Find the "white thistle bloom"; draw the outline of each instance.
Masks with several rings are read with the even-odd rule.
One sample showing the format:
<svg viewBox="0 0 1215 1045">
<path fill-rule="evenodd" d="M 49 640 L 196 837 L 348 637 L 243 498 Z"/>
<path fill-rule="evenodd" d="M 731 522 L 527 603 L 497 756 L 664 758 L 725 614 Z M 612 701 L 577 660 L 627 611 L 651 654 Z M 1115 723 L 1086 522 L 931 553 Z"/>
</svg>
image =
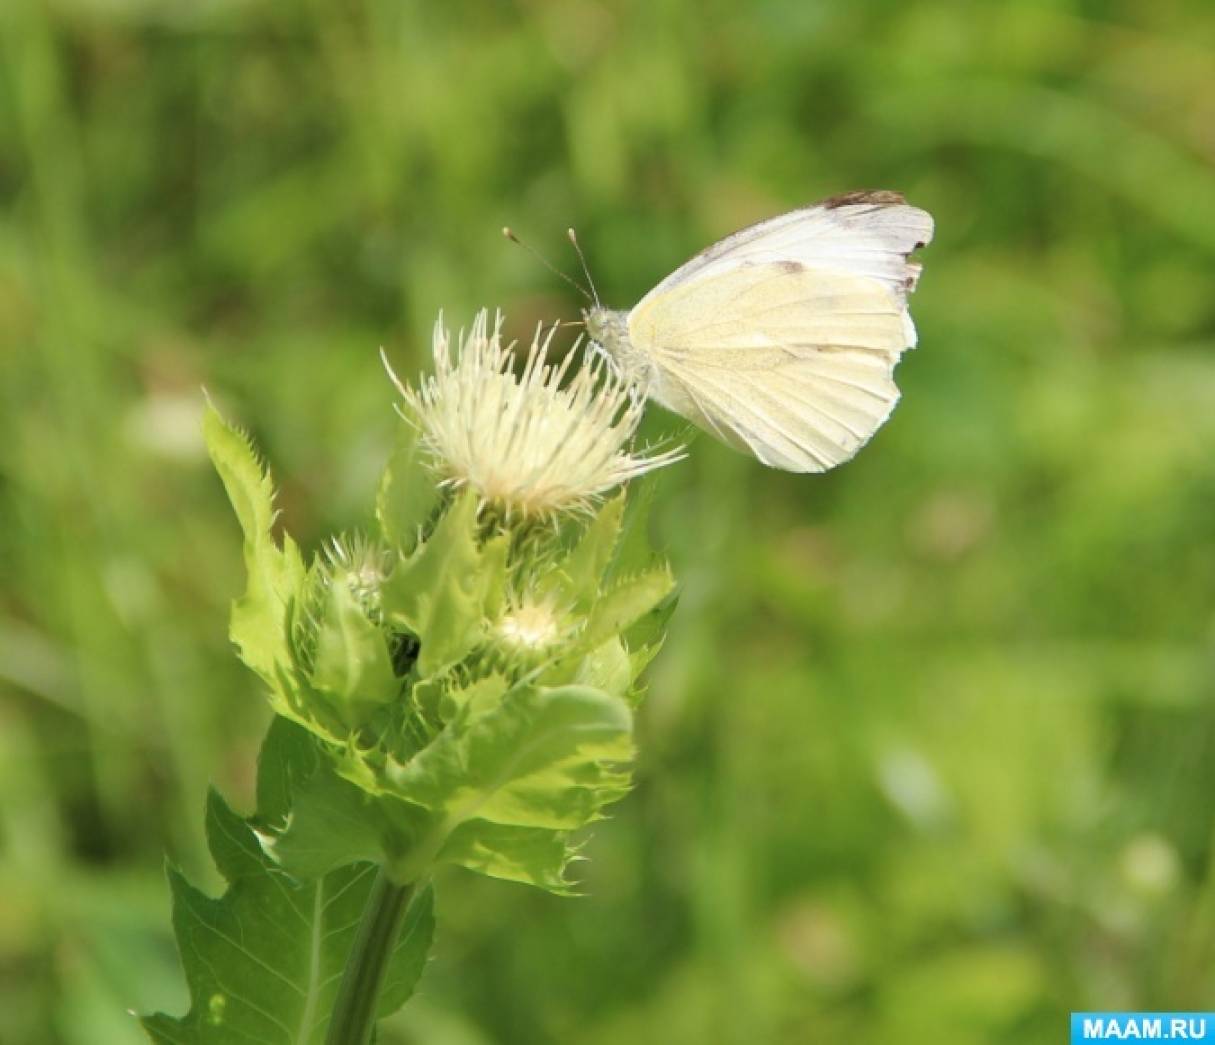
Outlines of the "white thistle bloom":
<svg viewBox="0 0 1215 1045">
<path fill-rule="evenodd" d="M 578 342 L 558 366 L 546 365 L 545 358 L 556 327 L 543 337 L 538 329 L 527 354 L 521 377 L 514 373 L 514 346 L 501 344 L 502 314 L 498 314 L 491 334 L 486 310 L 479 312 L 467 337 L 461 332 L 453 359 L 450 337 L 439 316 L 433 338 L 434 375 L 423 379 L 416 390 L 393 379 L 410 408 L 442 481 L 457 488 L 472 487 L 484 501 L 515 517 L 544 518 L 568 510 L 585 510 L 611 488 L 684 456 L 680 448 L 652 455 L 631 453 L 627 447 L 641 419 L 645 401 L 607 364 L 596 358 L 576 366 Z"/>
<path fill-rule="evenodd" d="M 493 630 L 503 644 L 523 652 L 539 652 L 551 647 L 567 636 L 571 624 L 560 611 L 552 599 L 539 600 L 526 596 L 518 602 L 510 606 L 496 623 Z"/>
</svg>

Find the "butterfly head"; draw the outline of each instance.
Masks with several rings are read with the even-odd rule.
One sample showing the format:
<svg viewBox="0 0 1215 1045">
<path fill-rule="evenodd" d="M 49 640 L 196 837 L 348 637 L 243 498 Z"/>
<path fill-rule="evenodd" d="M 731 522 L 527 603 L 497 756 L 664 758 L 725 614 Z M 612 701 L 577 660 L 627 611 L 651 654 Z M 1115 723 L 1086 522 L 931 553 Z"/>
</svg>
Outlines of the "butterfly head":
<svg viewBox="0 0 1215 1045">
<path fill-rule="evenodd" d="M 617 375 L 631 387 L 634 394 L 644 397 L 653 394 L 654 368 L 645 355 L 636 348 L 630 336 L 628 323 L 629 313 L 625 311 L 608 309 L 597 304 L 582 311 L 584 325 L 592 345 L 609 360 Z"/>
<path fill-rule="evenodd" d="M 611 310 L 596 304 L 582 310 L 582 316 L 588 338 L 616 357 L 615 346 L 622 340 L 627 341 L 627 317 L 625 313 Z"/>
<path fill-rule="evenodd" d="M 634 368 L 636 354 L 629 337 L 627 312 L 609 309 L 597 304 L 582 310 L 583 321 L 589 339 L 596 345 L 623 371 L 627 372 Z"/>
</svg>

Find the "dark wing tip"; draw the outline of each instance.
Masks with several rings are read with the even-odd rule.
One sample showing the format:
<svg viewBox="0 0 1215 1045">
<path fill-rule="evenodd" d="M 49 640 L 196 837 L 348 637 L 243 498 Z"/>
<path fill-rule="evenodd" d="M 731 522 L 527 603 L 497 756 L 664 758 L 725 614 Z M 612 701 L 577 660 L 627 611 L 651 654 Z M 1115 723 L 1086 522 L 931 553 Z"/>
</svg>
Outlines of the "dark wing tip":
<svg viewBox="0 0 1215 1045">
<path fill-rule="evenodd" d="M 899 192 L 887 190 L 858 190 L 831 197 L 821 202 L 820 206 L 828 210 L 850 205 L 861 205 L 888 206 L 905 204 L 907 199 Z"/>
</svg>

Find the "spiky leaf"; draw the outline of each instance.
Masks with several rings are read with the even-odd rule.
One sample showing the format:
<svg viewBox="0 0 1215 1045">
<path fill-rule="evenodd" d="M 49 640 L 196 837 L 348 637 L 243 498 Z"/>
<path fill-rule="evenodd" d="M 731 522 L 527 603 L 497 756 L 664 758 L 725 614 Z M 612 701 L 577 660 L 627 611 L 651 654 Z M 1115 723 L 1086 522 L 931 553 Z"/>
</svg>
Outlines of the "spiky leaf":
<svg viewBox="0 0 1215 1045">
<path fill-rule="evenodd" d="M 226 422 L 209 402 L 203 420 L 204 437 L 212 460 L 228 494 L 244 536 L 243 551 L 248 583 L 244 595 L 234 602 L 230 622 L 230 638 L 237 647 L 242 660 L 274 688 L 279 683 L 278 667 L 291 661 L 286 622 L 289 605 L 300 596 L 306 572 L 297 545 L 285 534 L 281 549 L 272 536 L 274 517 L 272 480 L 243 433 Z"/>
<path fill-rule="evenodd" d="M 500 704 L 508 688 L 507 680 L 501 674 L 491 673 L 490 675 L 463 685 L 450 685 L 443 690 L 440 713 L 444 721 L 449 721 L 462 711 L 467 710 L 467 717 L 471 719 L 481 712 L 492 709 Z"/>
<path fill-rule="evenodd" d="M 598 598 L 591 610 L 582 637 L 582 644 L 589 649 L 593 649 L 612 637 L 621 634 L 656 608 L 674 589 L 674 579 L 665 564 L 621 581 Z"/>
<path fill-rule="evenodd" d="M 317 633 L 312 684 L 329 698 L 346 724 L 354 727 L 364 722 L 377 706 L 393 701 L 399 696 L 400 684 L 394 673 L 385 636 L 379 626 L 369 619 L 367 614 L 347 583 L 339 576 L 327 586 Z"/>
<path fill-rule="evenodd" d="M 398 429 L 398 442 L 383 473 L 377 493 L 376 514 L 384 537 L 403 554 L 410 554 L 418 542 L 420 534 L 439 503 L 440 493 L 433 476 L 426 467 L 417 429 L 412 424 L 401 424 Z"/>
<path fill-rule="evenodd" d="M 281 717 L 274 717 L 258 754 L 257 789 L 257 822 L 277 829 L 285 824 L 290 814 L 295 793 L 322 765 L 326 757 L 325 752 L 315 736 L 291 721 Z"/>
<path fill-rule="evenodd" d="M 263 1045 L 322 1045 L 345 962 L 377 870 L 369 863 L 347 865 L 313 882 L 293 881 L 265 855 L 252 829 L 213 792 L 207 810 L 207 833 L 212 854 L 229 885 L 223 896 L 214 900 L 190 886 L 178 872 L 170 871 L 174 927 L 191 997 L 191 1011 L 179 1020 L 160 1013 L 142 1020 L 152 1040 L 165 1045 L 231 1045 L 238 1042 L 257 1042 Z M 406 1001 L 421 974 L 433 933 L 433 899 L 428 889 L 414 898 L 391 958 L 378 1012 L 385 1016 Z"/>
<path fill-rule="evenodd" d="M 359 860 L 383 862 L 389 853 L 398 853 L 407 843 L 398 834 L 383 812 L 383 800 L 338 775 L 333 758 L 320 747 L 306 730 L 281 718 L 273 724 L 261 751 L 258 779 L 259 809 L 257 821 L 263 847 L 285 871 L 296 877 L 312 880 L 338 867 Z"/>
<path fill-rule="evenodd" d="M 414 634 L 421 644 L 417 667 L 421 676 L 433 675 L 461 659 L 481 640 L 487 599 L 491 590 L 501 585 L 497 572 L 505 567 L 504 556 L 489 553 L 478 544 L 476 527 L 477 501 L 473 493 L 464 493 L 447 509 L 432 535 L 409 558 L 401 562 L 386 581 L 382 591 L 382 611 L 393 624 Z"/>
<path fill-rule="evenodd" d="M 578 683 L 595 687 L 618 696 L 627 697 L 635 677 L 630 658 L 619 637 L 613 637 L 579 659 L 574 680 Z"/>
<path fill-rule="evenodd" d="M 595 601 L 617 544 L 625 511 L 625 492 L 621 493 L 600 507 L 577 543 L 541 590 L 554 590 L 565 603 L 580 612 L 585 612 Z"/>
<path fill-rule="evenodd" d="M 654 564 L 656 557 L 649 535 L 651 511 L 654 503 L 657 484 L 657 473 L 650 473 L 629 484 L 627 503 L 616 542 L 614 555 L 608 573 L 614 579 L 635 574 L 651 568 Z"/>
<path fill-rule="evenodd" d="M 462 706 L 442 734 L 405 764 L 389 763 L 387 775 L 394 794 L 430 812 L 429 822 L 409 858 L 423 868 L 436 860 L 451 860 L 484 872 L 555 889 L 569 854 L 564 835 L 597 819 L 603 806 L 621 797 L 628 789 L 628 774 L 621 766 L 632 756 L 631 711 L 622 699 L 586 686 L 538 687 L 524 686 L 510 692 L 488 710 L 471 701 Z M 490 858 L 490 850 L 502 842 L 511 842 L 498 863 Z M 558 837 L 546 841 L 533 832 L 538 829 L 557 833 Z M 412 864 L 401 872 L 409 878 L 419 871 Z M 468 826 L 476 821 L 489 825 L 482 829 Z"/>
<path fill-rule="evenodd" d="M 567 834 L 546 829 L 497 824 L 484 820 L 476 819 L 464 822 L 449 835 L 439 856 L 440 862 L 453 863 L 488 876 L 535 886 L 560 895 L 570 895 L 574 889 L 565 874 L 576 849 L 569 844 Z"/>
</svg>

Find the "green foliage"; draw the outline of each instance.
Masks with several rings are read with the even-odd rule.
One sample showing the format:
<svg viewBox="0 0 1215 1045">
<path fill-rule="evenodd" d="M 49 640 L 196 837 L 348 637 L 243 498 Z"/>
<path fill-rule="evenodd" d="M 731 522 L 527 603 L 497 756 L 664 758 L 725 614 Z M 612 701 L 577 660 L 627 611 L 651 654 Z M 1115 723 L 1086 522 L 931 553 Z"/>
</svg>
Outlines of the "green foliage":
<svg viewBox="0 0 1215 1045">
<path fill-rule="evenodd" d="M 415 636 L 421 644 L 418 671 L 427 676 L 438 674 L 466 657 L 482 638 L 489 593 L 501 585 L 500 575 L 505 566 L 498 541 L 483 549 L 477 539 L 477 497 L 470 491 L 461 495 L 439 521 L 433 534 L 393 571 L 383 588 L 383 608 L 388 620 Z"/>
<path fill-rule="evenodd" d="M 581 613 L 588 612 L 598 596 L 617 546 L 626 503 L 625 495 L 620 493 L 600 508 L 580 538 L 576 546 L 564 560 L 560 569 L 552 571 L 541 586 L 542 590 L 550 591 L 565 601 L 574 610 Z"/>
<path fill-rule="evenodd" d="M 291 780 L 290 809 L 276 798 L 277 815 L 265 820 L 264 844 L 285 869 L 308 879 L 358 859 L 380 861 L 399 882 L 417 881 L 445 862 L 562 893 L 571 891 L 566 871 L 576 849 L 569 836 L 599 818 L 603 807 L 627 793 L 632 755 L 632 712 L 646 647 L 629 652 L 621 636 L 668 597 L 675 582 L 664 566 L 613 580 L 611 568 L 625 512 L 623 492 L 605 504 L 583 525 L 570 522 L 554 531 L 496 529 L 496 521 L 481 518 L 476 493 L 467 490 L 445 506 L 428 533 L 422 528 L 440 504 L 406 487 L 436 484 L 406 443 L 392 456 L 381 484 L 377 513 L 391 560 L 382 577 L 352 561 L 315 566 L 289 594 L 261 601 L 260 646 L 249 640 L 240 646 L 245 661 L 273 682 L 272 704 L 305 730 L 271 732 L 261 766 L 269 780 Z M 207 439 L 252 546 L 248 560 L 263 573 L 279 552 L 270 537 L 270 485 L 250 446 L 211 410 L 207 423 Z M 551 619 L 552 636 L 536 646 L 507 637 L 502 622 L 514 611 Z M 394 664 L 392 651 L 406 642 L 417 645 L 413 663 Z"/>
<path fill-rule="evenodd" d="M 934 1040 L 944 1045 L 1048 1045 L 1064 1038 L 1068 1010 L 1105 1007 L 1204 1008 L 1215 995 L 1215 860 L 1210 447 L 1215 443 L 1215 181 L 1210 177 L 1213 7 L 1203 0 L 1137 4 L 696 2 L 221 4 L 0 1 L 0 573 L 0 965 L 0 1041 L 36 1045 L 138 1045 L 145 1037 L 127 1011 L 187 1010 L 168 927 L 164 850 L 199 883 L 211 868 L 198 805 L 209 781 L 244 796 L 266 720 L 263 685 L 234 658 L 220 622 L 243 585 L 230 511 L 196 436 L 204 383 L 256 434 L 280 481 L 280 518 L 305 550 L 366 523 L 369 494 L 399 432 L 377 346 L 409 377 L 424 366 L 437 307 L 458 323 L 483 304 L 503 306 L 510 337 L 579 312 L 576 295 L 498 234 L 505 220 L 565 269 L 563 228 L 575 224 L 602 297 L 623 308 L 716 237 L 799 203 L 856 187 L 898 187 L 939 219 L 913 309 L 921 344 L 897 369 L 902 403 L 854 464 L 817 479 L 779 475 L 697 437 L 685 465 L 632 487 L 614 570 L 633 577 L 654 565 L 629 526 L 649 494 L 649 524 L 679 572 L 681 606 L 651 676 L 637 790 L 595 828 L 580 904 L 458 873 L 443 877 L 444 932 L 419 994 L 379 1031 L 380 1045 L 805 1044 Z M 636 659 L 670 600 L 629 630 L 628 657 Z M 338 747 L 350 728 L 318 697 Z M 656 410 L 646 435 L 685 434 Z M 462 688 L 433 679 L 434 708 Z"/>
<path fill-rule="evenodd" d="M 674 580 L 668 568 L 662 567 L 620 581 L 601 594 L 595 601 L 589 615 L 582 641 L 589 648 L 595 648 L 613 636 L 623 633 L 655 609 L 674 589 Z"/>
<path fill-rule="evenodd" d="M 631 755 L 631 713 L 621 699 L 588 687 L 520 687 L 507 692 L 495 707 L 479 707 L 477 701 L 465 701 L 437 739 L 405 764 L 391 764 L 386 772 L 395 792 L 430 812 L 424 831 L 405 860 L 425 868 L 432 859 L 447 860 L 559 892 L 569 891 L 564 872 L 573 851 L 558 842 L 565 834 L 596 820 L 602 807 L 627 792 L 628 774 L 624 767 Z M 498 843 L 506 847 L 500 859 L 491 852 Z M 448 837 L 458 832 L 449 849 Z"/>
<path fill-rule="evenodd" d="M 368 643 L 370 625 L 349 590 L 340 590 L 320 565 L 307 571 L 295 541 L 284 533 L 281 550 L 274 537 L 273 483 L 246 435 L 229 425 L 209 402 L 202 425 L 207 448 L 241 525 L 247 578 L 246 593 L 232 605 L 230 635 L 243 661 L 269 685 L 269 698 L 275 711 L 332 740 L 341 734 L 343 725 L 357 725 L 368 709 L 392 697 L 392 676 L 382 638 Z"/>
<path fill-rule="evenodd" d="M 289 536 L 284 536 L 281 549 L 274 538 L 273 484 L 270 475 L 258 459 L 247 437 L 225 421 L 209 402 L 204 417 L 204 433 L 213 463 L 222 480 L 242 530 L 247 582 L 245 594 L 232 605 L 230 636 L 245 663 L 273 687 L 276 683 L 278 670 L 290 657 L 286 623 L 291 605 L 301 594 L 305 570 L 298 548 Z M 290 708 L 280 705 L 275 709 L 290 715 Z"/>
<path fill-rule="evenodd" d="M 382 807 L 362 789 L 339 776 L 327 751 L 312 733 L 282 717 L 273 722 L 259 756 L 258 781 L 258 811 L 255 822 L 263 848 L 284 871 L 303 880 L 314 879 L 355 861 L 383 862 L 390 830 L 381 814 Z"/>
<path fill-rule="evenodd" d="M 398 441 L 381 478 L 376 501 L 376 517 L 385 539 L 404 554 L 412 552 L 424 529 L 440 503 L 440 491 L 424 469 L 424 451 L 420 443 L 417 429 L 409 423 L 398 426 Z"/>
<path fill-rule="evenodd" d="M 264 853 L 253 830 L 213 792 L 208 802 L 207 831 L 213 857 L 229 886 L 222 898 L 212 899 L 189 885 L 176 869 L 168 873 L 173 894 L 173 921 L 192 1001 L 190 1012 L 181 1020 L 158 1014 L 143 1021 L 153 1041 L 167 1045 L 225 1045 L 244 1040 L 275 1045 L 322 1045 L 342 972 L 376 873 L 374 864 L 352 864 L 308 882 L 293 880 Z M 400 1007 L 412 993 L 428 954 L 434 925 L 431 894 L 427 889 L 414 899 L 391 957 L 379 1009 L 381 1017 Z"/>
<path fill-rule="evenodd" d="M 337 980 L 349 961 L 357 918 L 371 905 L 371 870 L 379 864 L 384 880 L 412 888 L 445 862 L 563 894 L 572 891 L 566 871 L 577 850 L 569 839 L 629 790 L 633 721 L 624 694 L 633 694 L 637 675 L 620 636 L 668 595 L 674 580 L 661 568 L 609 584 L 608 573 L 624 511 L 623 492 L 582 527 L 511 530 L 480 514 L 476 492 L 465 491 L 445 505 L 408 439 L 394 452 L 378 489 L 378 538 L 334 542 L 328 558 L 307 569 L 289 535 L 275 543 L 272 483 L 248 441 L 208 405 L 203 434 L 243 530 L 248 592 L 232 606 L 232 635 L 242 659 L 268 683 L 278 717 L 266 738 L 259 763 L 259 812 L 246 824 L 213 793 L 208 812 L 209 850 L 230 888 L 220 900 L 210 900 L 172 871 L 175 928 L 193 1004 L 186 1018 L 151 1017 L 144 1022 L 155 1041 L 320 1041 L 335 1003 Z M 391 960 L 381 1016 L 411 994 L 429 946 L 432 924 L 428 891 L 413 906 Z M 545 627 L 531 620 L 504 625 L 510 612 L 538 615 Z"/>
<path fill-rule="evenodd" d="M 389 703 L 400 695 L 400 686 L 395 676 L 382 629 L 370 617 L 348 585 L 339 580 L 325 586 L 323 613 L 318 623 L 315 658 L 311 678 L 312 685 L 333 700 L 347 725 L 355 726 L 365 722 L 376 707 Z"/>
</svg>

